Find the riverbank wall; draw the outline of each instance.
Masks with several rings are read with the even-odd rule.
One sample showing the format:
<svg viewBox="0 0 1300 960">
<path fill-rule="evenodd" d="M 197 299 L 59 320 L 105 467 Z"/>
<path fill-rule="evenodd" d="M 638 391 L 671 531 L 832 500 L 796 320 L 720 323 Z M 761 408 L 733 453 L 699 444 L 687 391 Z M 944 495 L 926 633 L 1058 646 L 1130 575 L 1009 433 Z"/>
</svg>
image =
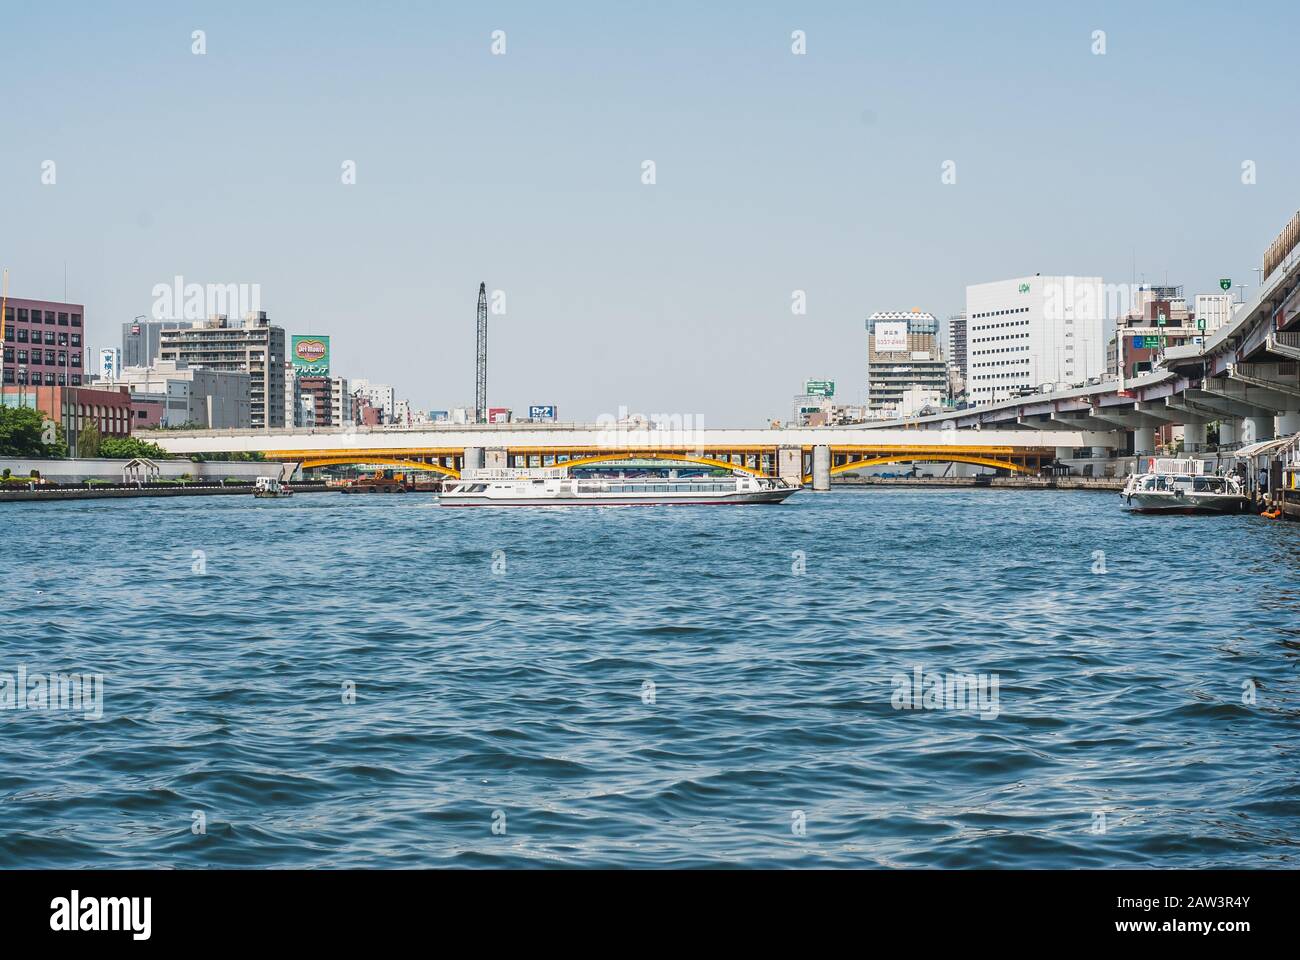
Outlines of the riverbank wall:
<svg viewBox="0 0 1300 960">
<path fill-rule="evenodd" d="M 253 486 L 252 481 L 231 484 L 215 483 L 151 484 L 143 483 L 138 485 L 128 484 L 84 486 L 39 486 L 34 489 L 0 489 L 0 503 L 27 501 L 52 502 L 133 498 L 232 495 L 252 496 Z M 327 486 L 324 482 L 301 482 L 289 484 L 294 493 L 337 492 L 340 488 Z"/>
<path fill-rule="evenodd" d="M 88 459 L 84 458 L 52 459 L 0 457 L 0 472 L 7 468 L 14 479 L 26 479 L 35 469 L 42 478 L 57 483 L 80 483 L 90 480 L 116 482 L 123 480 L 123 471 L 130 459 Z M 159 459 L 151 461 L 158 467 L 158 476 L 164 479 L 180 479 L 187 476 L 197 481 L 220 481 L 226 479 L 253 481 L 259 476 L 280 477 L 281 465 L 278 461 L 267 462 L 245 461 L 212 461 L 196 462 L 186 459 Z"/>
</svg>

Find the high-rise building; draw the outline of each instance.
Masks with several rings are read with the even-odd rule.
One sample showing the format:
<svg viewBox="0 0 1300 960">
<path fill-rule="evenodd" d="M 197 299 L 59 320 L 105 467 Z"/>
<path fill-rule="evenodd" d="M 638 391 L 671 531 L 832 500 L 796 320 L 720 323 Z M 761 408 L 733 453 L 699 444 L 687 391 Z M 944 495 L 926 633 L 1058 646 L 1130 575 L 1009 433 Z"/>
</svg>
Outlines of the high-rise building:
<svg viewBox="0 0 1300 960">
<path fill-rule="evenodd" d="M 188 329 L 193 325 L 188 321 L 136 319 L 130 322 L 122 323 L 122 366 L 148 366 L 160 357 L 161 346 L 161 332 L 165 330 Z"/>
<path fill-rule="evenodd" d="M 160 360 L 185 361 L 188 366 L 247 373 L 250 381 L 250 425 L 252 429 L 268 429 L 285 424 L 285 391 L 284 370 L 286 342 L 284 329 L 270 323 L 265 312 L 259 312 L 239 321 L 232 321 L 221 315 L 215 316 L 188 329 L 161 330 Z"/>
<path fill-rule="evenodd" d="M 932 314 L 915 309 L 908 311 L 875 312 L 865 321 L 868 337 L 868 409 L 873 416 L 901 416 L 905 395 L 914 396 L 911 388 L 919 386 L 928 398 L 932 393 L 937 403 L 946 395 L 947 375 L 939 344 L 938 322 Z"/>
<path fill-rule="evenodd" d="M 81 386 L 85 378 L 83 308 L 80 304 L 8 298 L 4 311 L 3 355 L 1 382 L 6 385 Z"/>
<path fill-rule="evenodd" d="M 967 393 L 972 403 L 983 404 L 1031 392 L 1050 384 L 1074 384 L 1105 373 L 1106 365 L 1105 300 L 1101 277 L 1034 276 L 968 286 L 966 292 L 967 344 L 968 364 Z"/>
<path fill-rule="evenodd" d="M 948 361 L 955 366 L 963 380 L 968 376 L 967 338 L 967 321 L 965 313 L 958 313 L 948 318 L 948 334 L 947 353 Z"/>
</svg>

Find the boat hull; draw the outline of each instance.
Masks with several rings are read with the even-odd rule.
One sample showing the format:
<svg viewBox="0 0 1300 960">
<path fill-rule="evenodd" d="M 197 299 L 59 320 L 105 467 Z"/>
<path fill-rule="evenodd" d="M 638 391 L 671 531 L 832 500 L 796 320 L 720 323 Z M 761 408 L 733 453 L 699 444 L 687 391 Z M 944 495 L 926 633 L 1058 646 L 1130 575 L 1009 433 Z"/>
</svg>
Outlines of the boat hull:
<svg viewBox="0 0 1300 960">
<path fill-rule="evenodd" d="M 1190 495 L 1178 496 L 1154 494 L 1131 494 L 1123 497 L 1127 509 L 1133 513 L 1190 515 L 1209 514 L 1234 514 L 1246 512 L 1249 505 L 1249 499 L 1243 496 L 1229 495 L 1212 495 L 1206 496 Z"/>
<path fill-rule="evenodd" d="M 733 505 L 779 504 L 796 492 L 797 488 L 781 489 L 739 493 L 732 495 L 694 496 L 622 496 L 578 495 L 507 498 L 503 497 L 495 498 L 479 495 L 443 494 L 438 503 L 445 507 L 600 507 Z"/>
</svg>

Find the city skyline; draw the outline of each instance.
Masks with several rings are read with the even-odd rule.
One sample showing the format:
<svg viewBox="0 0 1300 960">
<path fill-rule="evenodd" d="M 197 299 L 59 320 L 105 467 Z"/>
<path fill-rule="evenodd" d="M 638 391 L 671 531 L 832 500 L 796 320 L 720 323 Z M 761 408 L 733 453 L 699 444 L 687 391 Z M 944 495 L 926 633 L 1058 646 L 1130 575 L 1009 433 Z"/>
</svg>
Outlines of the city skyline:
<svg viewBox="0 0 1300 960">
<path fill-rule="evenodd" d="M 993 11 L 943 12 L 946 30 L 936 32 L 925 8 L 866 13 L 838 3 L 804 11 L 701 12 L 683 6 L 608 13 L 580 5 L 558 15 L 507 5 L 490 12 L 378 13 L 357 24 L 346 7 L 275 11 L 155 11 L 129 25 L 86 3 L 86 31 L 67 36 L 57 16 L 31 8 L 13 16 L 8 78 L 12 146 L 0 160 L 13 225 L 0 240 L 12 296 L 85 303 L 88 353 L 119 344 L 120 323 L 150 312 L 152 288 L 178 275 L 196 283 L 260 285 L 263 310 L 289 333 L 330 335 L 338 375 L 392 384 L 421 409 L 473 405 L 473 300 L 479 280 L 505 293 L 506 314 L 491 316 L 489 402 L 494 406 L 557 405 L 561 418 L 589 420 L 620 409 L 690 413 L 714 423 L 752 424 L 783 415 L 806 377 L 834 378 L 846 403 L 864 394 L 867 353 L 862 321 L 873 312 L 922 308 L 943 320 L 962 309 L 966 285 L 1041 272 L 1184 285 L 1189 299 L 1228 277 L 1254 291 L 1259 259 L 1300 190 L 1263 90 L 1286 90 L 1287 7 L 1266 3 L 1231 16 L 1159 3 L 1140 11 L 1105 3 L 1080 14 L 1015 5 Z M 807 314 L 790 311 L 798 290 L 806 296 Z M 655 183 L 643 183 L 645 160 L 655 161 Z M 58 62 L 40 54 L 58 43 Z"/>
</svg>

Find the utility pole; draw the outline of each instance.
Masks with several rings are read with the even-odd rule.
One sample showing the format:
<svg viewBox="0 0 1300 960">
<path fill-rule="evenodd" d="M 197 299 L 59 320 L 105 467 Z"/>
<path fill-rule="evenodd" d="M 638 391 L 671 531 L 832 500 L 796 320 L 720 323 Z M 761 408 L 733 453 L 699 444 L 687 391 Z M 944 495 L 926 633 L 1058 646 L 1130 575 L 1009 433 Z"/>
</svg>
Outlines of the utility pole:
<svg viewBox="0 0 1300 960">
<path fill-rule="evenodd" d="M 487 342 L 488 325 L 487 302 L 485 283 L 481 282 L 478 296 L 476 334 L 476 382 L 475 419 L 477 423 L 487 423 Z"/>
</svg>

